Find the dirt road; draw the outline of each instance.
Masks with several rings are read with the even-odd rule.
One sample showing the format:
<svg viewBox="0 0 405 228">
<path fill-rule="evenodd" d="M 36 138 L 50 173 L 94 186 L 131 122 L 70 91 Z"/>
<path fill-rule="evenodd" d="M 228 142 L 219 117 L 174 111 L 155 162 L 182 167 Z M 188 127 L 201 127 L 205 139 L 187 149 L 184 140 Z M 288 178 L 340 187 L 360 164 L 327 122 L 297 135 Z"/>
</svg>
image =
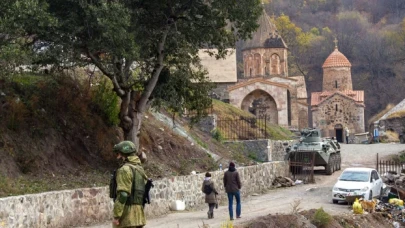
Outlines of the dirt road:
<svg viewBox="0 0 405 228">
<path fill-rule="evenodd" d="M 343 169 L 350 167 L 375 167 L 376 156 L 377 152 L 381 158 L 405 150 L 405 144 L 370 144 L 372 145 L 342 144 L 342 170 L 335 173 L 330 176 L 325 175 L 323 170 L 316 170 L 315 175 L 316 184 L 299 185 L 294 187 L 272 190 L 263 195 L 255 196 L 251 196 L 242 201 L 242 218 L 234 221 L 234 225 L 244 223 L 257 217 L 270 214 L 285 213 L 290 213 L 295 202 L 300 202 L 299 206 L 302 210 L 311 209 L 316 209 L 322 207 L 329 213 L 334 215 L 350 212 L 350 208 L 345 204 L 332 204 L 331 199 L 331 190 L 338 177 Z M 226 222 L 229 217 L 228 212 L 228 208 L 224 205 L 215 210 L 215 218 L 208 220 L 206 210 L 189 212 L 172 213 L 161 218 L 149 219 L 146 227 L 155 228 L 192 228 L 203 227 L 203 223 L 209 224 L 209 227 L 220 227 L 222 223 Z M 111 227 L 111 222 L 94 226 L 87 226 L 93 228 L 104 228 Z"/>
</svg>

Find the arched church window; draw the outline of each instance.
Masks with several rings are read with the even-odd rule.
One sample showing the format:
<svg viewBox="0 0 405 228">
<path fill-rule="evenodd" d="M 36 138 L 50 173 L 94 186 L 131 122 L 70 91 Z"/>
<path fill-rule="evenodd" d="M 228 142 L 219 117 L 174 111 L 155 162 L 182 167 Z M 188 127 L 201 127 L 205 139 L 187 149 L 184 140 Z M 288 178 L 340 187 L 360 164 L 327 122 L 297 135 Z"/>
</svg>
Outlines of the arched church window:
<svg viewBox="0 0 405 228">
<path fill-rule="evenodd" d="M 335 81 L 335 88 L 338 88 L 338 83 L 339 82 Z"/>
<path fill-rule="evenodd" d="M 277 54 L 273 54 L 271 57 L 271 70 L 270 74 L 280 74 L 280 58 Z"/>
<path fill-rule="evenodd" d="M 252 78 L 252 68 L 250 68 L 250 72 L 249 74 Z"/>
<path fill-rule="evenodd" d="M 338 111 L 338 104 L 336 104 L 335 107 L 335 111 Z"/>
</svg>

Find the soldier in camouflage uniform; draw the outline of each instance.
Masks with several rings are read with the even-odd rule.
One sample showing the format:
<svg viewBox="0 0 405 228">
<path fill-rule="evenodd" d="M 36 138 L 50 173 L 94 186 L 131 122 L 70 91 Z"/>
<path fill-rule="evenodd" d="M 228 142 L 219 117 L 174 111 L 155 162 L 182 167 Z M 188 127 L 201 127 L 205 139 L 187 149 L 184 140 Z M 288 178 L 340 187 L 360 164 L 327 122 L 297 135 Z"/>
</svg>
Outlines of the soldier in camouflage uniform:
<svg viewBox="0 0 405 228">
<path fill-rule="evenodd" d="M 117 198 L 115 199 L 113 213 L 114 218 L 113 223 L 114 228 L 128 227 L 139 228 L 143 227 L 146 223 L 146 219 L 144 213 L 144 209 L 142 205 L 145 188 L 145 183 L 147 179 L 139 158 L 135 153 L 136 153 L 135 145 L 130 141 L 124 141 L 114 146 L 114 151 L 117 155 L 118 160 L 122 161 L 122 166 L 117 170 L 116 177 L 117 188 L 116 193 Z"/>
</svg>

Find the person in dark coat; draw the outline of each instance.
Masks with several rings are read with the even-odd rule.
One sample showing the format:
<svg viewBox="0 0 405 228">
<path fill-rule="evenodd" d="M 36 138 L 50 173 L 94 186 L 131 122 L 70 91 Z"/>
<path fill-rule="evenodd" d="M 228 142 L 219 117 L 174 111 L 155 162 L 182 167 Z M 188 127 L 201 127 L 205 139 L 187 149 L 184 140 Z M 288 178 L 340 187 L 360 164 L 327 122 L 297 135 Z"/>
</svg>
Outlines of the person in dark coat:
<svg viewBox="0 0 405 228">
<path fill-rule="evenodd" d="M 202 185 L 202 190 L 205 194 L 205 203 L 207 203 L 209 207 L 209 209 L 207 213 L 208 215 L 208 219 L 210 219 L 214 218 L 214 208 L 217 204 L 217 201 L 216 196 L 218 193 L 215 187 L 214 183 L 211 179 L 211 175 L 208 171 L 205 175 L 205 178 Z M 207 194 L 206 190 L 211 191 L 211 192 Z"/>
<path fill-rule="evenodd" d="M 228 204 L 229 210 L 230 220 L 233 220 L 233 199 L 235 196 L 236 200 L 236 218 L 241 218 L 241 207 L 240 190 L 242 186 L 241 183 L 240 179 L 239 174 L 236 170 L 235 165 L 232 161 L 229 165 L 228 171 L 225 172 L 223 180 L 224 186 L 227 193 L 228 199 Z"/>
</svg>

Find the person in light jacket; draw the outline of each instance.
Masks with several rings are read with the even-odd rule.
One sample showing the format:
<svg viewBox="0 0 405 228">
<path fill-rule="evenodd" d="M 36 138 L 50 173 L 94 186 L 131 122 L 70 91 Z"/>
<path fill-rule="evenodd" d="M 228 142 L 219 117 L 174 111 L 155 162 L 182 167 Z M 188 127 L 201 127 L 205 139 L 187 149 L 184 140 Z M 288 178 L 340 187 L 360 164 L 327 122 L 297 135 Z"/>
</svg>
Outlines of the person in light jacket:
<svg viewBox="0 0 405 228">
<path fill-rule="evenodd" d="M 208 171 L 205 175 L 205 178 L 202 185 L 202 190 L 205 194 L 205 203 L 207 203 L 209 207 L 209 209 L 207 213 L 208 215 L 208 219 L 210 219 L 214 218 L 214 207 L 218 206 L 217 205 L 217 200 L 216 196 L 218 193 L 215 187 L 214 183 L 211 179 L 211 175 Z M 205 192 L 207 188 L 208 190 L 212 191 L 208 194 Z M 208 186 L 210 187 L 205 187 Z"/>
<path fill-rule="evenodd" d="M 240 179 L 239 174 L 236 170 L 235 165 L 232 161 L 229 165 L 228 171 L 225 172 L 223 180 L 224 186 L 227 193 L 228 199 L 228 204 L 229 210 L 230 220 L 234 220 L 233 215 L 233 197 L 237 198 L 236 199 L 236 218 L 241 218 L 241 208 L 240 191 L 241 187 L 242 187 Z"/>
</svg>

